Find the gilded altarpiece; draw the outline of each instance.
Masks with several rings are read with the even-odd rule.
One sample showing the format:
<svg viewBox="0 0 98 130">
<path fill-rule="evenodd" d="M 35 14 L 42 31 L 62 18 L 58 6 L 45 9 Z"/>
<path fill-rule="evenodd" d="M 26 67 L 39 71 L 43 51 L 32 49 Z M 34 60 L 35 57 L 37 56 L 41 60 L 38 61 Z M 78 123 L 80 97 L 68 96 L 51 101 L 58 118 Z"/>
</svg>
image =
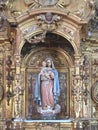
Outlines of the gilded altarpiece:
<svg viewBox="0 0 98 130">
<path fill-rule="evenodd" d="M 20 129 L 22 128 L 26 130 L 39 130 L 39 129 L 43 130 L 47 129 L 52 130 L 56 129 L 67 130 L 73 130 L 73 124 L 75 129 L 76 130 L 79 128 L 79 130 L 86 130 L 90 129 L 90 122 L 93 124 L 92 129 L 97 129 L 98 119 L 98 57 L 97 59 L 98 51 L 98 42 L 97 38 L 98 28 L 98 4 L 97 0 L 31 0 L 1 0 L 0 3 L 0 130 L 11 129 Z M 37 104 L 35 103 L 33 94 L 34 92 L 36 77 L 40 70 L 42 66 L 42 61 L 49 57 L 52 58 L 55 66 L 59 73 L 60 91 L 59 104 L 61 107 L 61 112 L 58 114 L 56 119 L 61 119 L 60 123 L 47 123 L 31 122 L 37 119 L 41 119 L 40 115 L 37 111 Z M 96 122 L 92 123 L 91 120 L 94 120 L 95 118 Z M 89 23 L 91 23 L 90 27 L 87 27 Z M 26 120 L 30 121 L 29 123 L 24 121 Z M 15 123 L 15 119 L 19 121 Z M 67 124 L 68 118 L 70 120 Z M 66 121 L 63 124 L 62 121 Z M 85 44 L 88 42 L 88 45 Z"/>
</svg>

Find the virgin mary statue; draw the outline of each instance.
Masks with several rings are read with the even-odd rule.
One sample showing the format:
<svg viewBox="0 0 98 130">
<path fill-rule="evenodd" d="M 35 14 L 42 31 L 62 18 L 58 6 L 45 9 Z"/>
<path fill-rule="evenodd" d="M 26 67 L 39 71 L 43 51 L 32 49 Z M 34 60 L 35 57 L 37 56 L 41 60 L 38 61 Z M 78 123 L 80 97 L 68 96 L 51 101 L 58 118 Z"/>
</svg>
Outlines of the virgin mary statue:
<svg viewBox="0 0 98 130">
<path fill-rule="evenodd" d="M 55 68 L 53 62 L 51 58 L 48 58 L 43 62 L 44 64 L 40 72 L 37 77 L 36 82 L 34 94 L 34 98 L 35 100 L 42 109 L 43 111 L 45 110 L 49 111 L 47 110 L 55 110 L 58 103 L 58 98 L 60 95 L 60 90 L 59 83 L 58 72 Z"/>
</svg>

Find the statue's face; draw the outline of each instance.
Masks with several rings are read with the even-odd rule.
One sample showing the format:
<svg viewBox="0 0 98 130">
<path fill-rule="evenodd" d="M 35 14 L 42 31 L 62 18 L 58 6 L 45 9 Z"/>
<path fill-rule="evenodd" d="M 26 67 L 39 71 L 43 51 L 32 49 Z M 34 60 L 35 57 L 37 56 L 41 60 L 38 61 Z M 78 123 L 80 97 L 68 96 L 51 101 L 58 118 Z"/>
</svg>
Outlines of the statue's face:
<svg viewBox="0 0 98 130">
<path fill-rule="evenodd" d="M 50 67 L 51 67 L 51 60 L 47 60 L 47 66 Z"/>
</svg>

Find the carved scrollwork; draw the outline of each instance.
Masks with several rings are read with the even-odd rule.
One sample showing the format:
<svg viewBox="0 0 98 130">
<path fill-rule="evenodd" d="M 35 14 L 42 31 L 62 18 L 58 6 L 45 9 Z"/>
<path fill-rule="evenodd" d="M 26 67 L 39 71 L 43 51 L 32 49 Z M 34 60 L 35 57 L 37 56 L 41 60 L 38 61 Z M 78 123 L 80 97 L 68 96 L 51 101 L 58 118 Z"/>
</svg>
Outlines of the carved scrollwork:
<svg viewBox="0 0 98 130">
<path fill-rule="evenodd" d="M 92 87 L 92 92 L 91 90 L 92 94 L 92 98 L 94 102 L 98 104 L 98 81 L 96 81 Z"/>
</svg>

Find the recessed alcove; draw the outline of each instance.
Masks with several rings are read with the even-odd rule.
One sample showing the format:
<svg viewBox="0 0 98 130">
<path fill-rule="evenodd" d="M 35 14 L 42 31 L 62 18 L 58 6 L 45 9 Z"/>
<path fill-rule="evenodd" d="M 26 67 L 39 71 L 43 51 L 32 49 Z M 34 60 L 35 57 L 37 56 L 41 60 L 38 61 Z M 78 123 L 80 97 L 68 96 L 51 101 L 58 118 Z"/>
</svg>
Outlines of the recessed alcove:
<svg viewBox="0 0 98 130">
<path fill-rule="evenodd" d="M 73 57 L 74 51 L 73 47 L 69 41 L 65 38 L 57 34 L 49 32 L 46 33 L 45 41 L 41 42 L 43 41 L 37 43 L 33 43 L 33 41 L 31 45 L 28 41 L 25 42 L 21 50 L 21 54 L 23 57 L 27 54 L 31 53 L 32 49 L 41 48 L 43 47 L 48 48 L 52 48 L 56 47 L 57 49 L 60 48 L 67 52 L 69 55 Z"/>
<path fill-rule="evenodd" d="M 26 109 L 25 113 L 26 119 L 31 120 L 29 119 L 36 120 L 41 120 L 41 116 L 40 115 L 37 111 L 37 105 L 34 100 L 33 95 L 35 86 L 36 78 L 37 74 L 39 73 L 40 69 L 42 66 L 42 61 L 46 60 L 45 59 L 50 57 L 53 60 L 55 68 L 58 70 L 59 74 L 60 92 L 61 94 L 59 98 L 59 103 L 61 107 L 61 112 L 58 114 L 57 115 L 55 119 L 57 120 L 66 119 L 70 117 L 70 70 L 73 66 L 74 56 L 74 50 L 71 44 L 68 40 L 61 36 L 60 35 L 48 32 L 47 34 L 46 32 L 46 36 L 44 41 L 41 41 L 37 43 L 29 43 L 27 40 L 24 44 L 21 51 L 22 59 L 22 64 L 25 68 L 25 74 L 26 74 L 24 78 L 26 79 L 25 82 L 25 103 Z M 50 118 L 51 120 L 51 117 Z"/>
</svg>

